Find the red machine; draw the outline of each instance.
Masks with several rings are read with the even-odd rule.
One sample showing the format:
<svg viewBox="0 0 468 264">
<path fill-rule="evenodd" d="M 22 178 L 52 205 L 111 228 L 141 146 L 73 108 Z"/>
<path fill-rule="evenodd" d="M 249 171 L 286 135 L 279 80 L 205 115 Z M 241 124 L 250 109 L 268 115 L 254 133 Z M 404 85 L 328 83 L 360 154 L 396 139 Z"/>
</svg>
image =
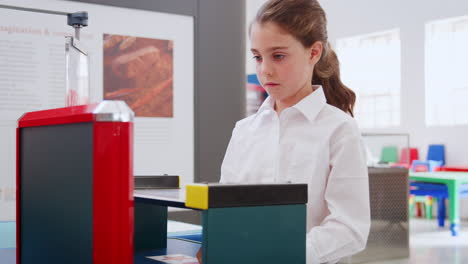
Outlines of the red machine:
<svg viewBox="0 0 468 264">
<path fill-rule="evenodd" d="M 17 131 L 17 264 L 45 263 L 54 264 L 72 263 L 81 264 L 91 263 L 96 264 L 133 264 L 134 199 L 133 194 L 133 113 L 123 101 L 105 101 L 98 104 L 77 106 L 27 113 L 19 120 Z"/>
</svg>

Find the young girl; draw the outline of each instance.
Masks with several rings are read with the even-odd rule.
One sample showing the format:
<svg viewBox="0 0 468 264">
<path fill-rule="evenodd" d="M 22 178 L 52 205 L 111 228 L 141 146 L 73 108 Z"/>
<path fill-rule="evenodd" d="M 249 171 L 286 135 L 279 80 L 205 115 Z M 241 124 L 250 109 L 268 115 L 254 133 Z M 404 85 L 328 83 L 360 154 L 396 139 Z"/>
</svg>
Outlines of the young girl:
<svg viewBox="0 0 468 264">
<path fill-rule="evenodd" d="M 270 0 L 262 6 L 251 25 L 250 35 L 253 57 L 256 61 L 257 76 L 269 95 L 256 114 L 237 122 L 221 168 L 221 183 L 308 183 L 306 263 L 335 263 L 341 258 L 357 253 L 365 247 L 370 225 L 370 216 L 368 178 L 364 148 L 361 141 L 360 132 L 353 117 L 353 108 L 355 101 L 355 94 L 341 82 L 337 56 L 331 48 L 327 38 L 326 15 L 317 0 Z"/>
</svg>

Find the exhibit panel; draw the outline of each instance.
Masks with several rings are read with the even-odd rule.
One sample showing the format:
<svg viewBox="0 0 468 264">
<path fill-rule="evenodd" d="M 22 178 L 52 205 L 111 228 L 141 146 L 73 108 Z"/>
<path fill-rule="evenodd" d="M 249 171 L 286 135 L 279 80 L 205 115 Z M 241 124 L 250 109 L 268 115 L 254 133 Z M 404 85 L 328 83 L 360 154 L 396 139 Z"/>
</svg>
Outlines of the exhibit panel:
<svg viewBox="0 0 468 264">
<path fill-rule="evenodd" d="M 121 100 L 126 102 L 135 114 L 135 173 L 139 175 L 161 175 L 166 173 L 180 175 L 183 183 L 194 182 L 194 18 L 189 16 L 67 1 L 41 0 L 39 1 L 2 1 L 2 6 L 7 5 L 11 7 L 48 10 L 55 12 L 68 12 L 87 11 L 89 15 L 89 25 L 81 29 L 80 43 L 88 51 L 90 66 L 90 102 L 97 102 L 103 100 Z M 15 129 L 17 119 L 25 112 L 57 108 L 65 106 L 66 70 L 65 36 L 73 35 L 73 28 L 67 25 L 66 16 L 32 11 L 25 11 L 0 7 L 0 54 L 3 63 L 0 69 L 0 84 L 2 91 L 0 98 L 0 132 L 2 148 L 0 155 L 3 165 L 0 180 L 0 191 L 10 194 L 0 201 L 0 221 L 14 221 L 14 183 Z M 160 27 L 169 23 L 172 27 Z"/>
</svg>

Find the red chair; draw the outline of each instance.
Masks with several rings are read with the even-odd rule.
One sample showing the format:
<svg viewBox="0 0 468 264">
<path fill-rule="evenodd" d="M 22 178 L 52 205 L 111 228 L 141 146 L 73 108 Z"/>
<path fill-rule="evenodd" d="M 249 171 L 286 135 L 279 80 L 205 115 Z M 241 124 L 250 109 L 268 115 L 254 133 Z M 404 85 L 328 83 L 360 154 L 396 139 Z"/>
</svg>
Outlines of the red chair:
<svg viewBox="0 0 468 264">
<path fill-rule="evenodd" d="M 398 162 L 398 163 L 393 164 L 392 167 L 403 167 L 408 169 L 410 168 L 413 161 L 419 159 L 419 155 L 418 150 L 417 148 L 402 148 L 399 161 Z"/>
</svg>

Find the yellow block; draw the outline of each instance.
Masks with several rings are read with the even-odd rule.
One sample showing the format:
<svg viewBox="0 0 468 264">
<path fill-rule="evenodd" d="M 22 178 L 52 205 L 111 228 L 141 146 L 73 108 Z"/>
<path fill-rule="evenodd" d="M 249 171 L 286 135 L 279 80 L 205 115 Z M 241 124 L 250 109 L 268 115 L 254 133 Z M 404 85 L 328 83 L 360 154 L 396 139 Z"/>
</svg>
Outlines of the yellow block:
<svg viewBox="0 0 468 264">
<path fill-rule="evenodd" d="M 208 185 L 204 184 L 194 184 L 190 185 L 186 185 L 186 200 L 185 204 L 187 207 L 205 210 L 207 210 L 209 205 L 208 204 Z"/>
</svg>

